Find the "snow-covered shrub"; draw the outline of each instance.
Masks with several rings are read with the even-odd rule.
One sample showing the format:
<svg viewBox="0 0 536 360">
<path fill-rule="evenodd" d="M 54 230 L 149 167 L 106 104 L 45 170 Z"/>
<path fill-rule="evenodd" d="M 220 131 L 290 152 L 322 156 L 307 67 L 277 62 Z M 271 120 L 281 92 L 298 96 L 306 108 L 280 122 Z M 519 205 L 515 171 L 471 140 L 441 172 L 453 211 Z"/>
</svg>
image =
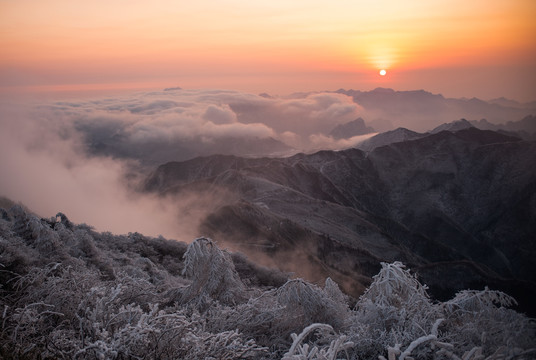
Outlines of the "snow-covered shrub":
<svg viewBox="0 0 536 360">
<path fill-rule="evenodd" d="M 442 316 L 438 307 L 432 303 L 426 291 L 426 286 L 421 284 L 400 261 L 392 263 L 382 263 L 382 268 L 378 274 L 373 277 L 373 282 L 360 298 L 351 321 L 352 335 L 351 340 L 355 342 L 361 353 L 370 356 L 383 353 L 387 348 L 396 344 L 407 346 L 414 340 L 426 335 L 434 322 Z"/>
<path fill-rule="evenodd" d="M 515 303 L 512 298 L 496 290 L 462 291 L 446 303 L 432 303 L 425 288 L 401 263 L 382 264 L 382 269 L 352 310 L 348 307 L 348 299 L 330 278 L 323 288 L 300 279 L 282 282 L 282 274 L 254 267 L 242 256 L 221 251 L 210 239 L 198 239 L 188 246 L 161 238 L 153 239 L 136 233 L 118 236 L 108 233 L 98 233 L 86 225 L 71 224 L 63 213 L 49 220 L 37 218 L 21 208 L 15 207 L 0 214 L 0 359 L 233 359 L 333 359 L 337 358 L 407 360 L 411 359 L 464 360 L 532 359 L 536 357 L 534 321 L 506 307 Z"/>
<path fill-rule="evenodd" d="M 56 215 L 56 221 L 57 223 L 61 223 L 67 229 L 72 231 L 74 228 L 74 224 L 70 221 L 66 215 L 61 212 L 58 212 Z"/>
<path fill-rule="evenodd" d="M 181 359 L 189 360 L 206 359 L 259 359 L 268 349 L 257 345 L 253 339 L 245 340 L 241 334 L 236 329 L 215 334 L 209 333 L 199 333 L 201 334 L 190 333 L 183 341 L 188 344 L 188 351 Z"/>
<path fill-rule="evenodd" d="M 276 291 L 278 303 L 285 307 L 286 316 L 294 319 L 292 320 L 303 327 L 313 323 L 323 323 L 331 325 L 338 330 L 343 327 L 349 311 L 343 295 L 336 284 L 328 277 L 324 290 L 318 287 L 301 279 L 290 280 Z"/>
<path fill-rule="evenodd" d="M 294 332 L 292 335 L 293 342 L 288 352 L 284 354 L 282 360 L 333 360 L 337 359 L 337 355 L 341 352 L 345 351 L 353 346 L 353 342 L 346 341 L 347 337 L 344 335 L 335 336 L 332 327 L 326 324 L 322 324 L 314 323 L 305 328 L 298 336 Z M 306 337 L 315 332 L 315 331 L 324 333 L 313 343 L 304 343 Z"/>
<path fill-rule="evenodd" d="M 266 350 L 251 339 L 246 339 L 237 331 L 229 330 L 218 333 L 205 331 L 206 325 L 202 317 L 188 314 L 181 308 L 161 308 L 156 302 L 164 296 L 148 281 L 125 276 L 121 272 L 114 281 L 103 281 L 98 272 L 92 273 L 83 268 L 65 268 L 57 263 L 44 268 L 33 268 L 27 275 L 20 277 L 16 285 L 20 292 L 17 297 L 17 303 L 4 309 L 2 328 L 2 333 L 8 335 L 9 341 L 3 350 L 15 358 L 64 358 L 93 359 L 97 358 L 114 359 L 126 358 L 145 359 L 182 359 L 215 358 L 238 359 L 255 357 Z"/>
<path fill-rule="evenodd" d="M 274 359 L 279 358 L 287 351 L 292 341 L 291 334 L 299 332 L 313 322 L 323 321 L 331 324 L 340 332 L 345 322 L 345 317 L 349 316 L 350 310 L 346 304 L 346 298 L 331 279 L 327 280 L 324 289 L 300 279 L 289 281 L 279 288 L 259 292 L 245 303 L 232 307 L 218 305 L 211 308 L 204 314 L 207 319 L 207 326 L 214 332 L 222 331 L 229 328 L 236 328 L 249 337 L 255 339 L 256 343 L 263 346 L 269 347 Z"/>
<path fill-rule="evenodd" d="M 418 310 L 422 311 L 425 308 L 431 308 L 432 304 L 426 291 L 427 287 L 419 282 L 402 263 L 397 261 L 393 263 L 381 263 L 382 268 L 378 274 L 373 277 L 373 282 L 361 297 L 359 302 L 372 301 L 378 306 L 386 308 L 391 307 L 399 309 L 404 308 L 405 310 L 414 312 Z"/>
<path fill-rule="evenodd" d="M 296 332 L 300 329 L 291 317 L 285 317 L 286 312 L 284 308 L 278 304 L 274 291 L 265 291 L 260 296 L 251 298 L 247 303 L 239 304 L 235 306 L 227 306 L 220 304 L 213 304 L 203 315 L 206 320 L 207 330 L 217 333 L 231 329 L 237 329 L 243 334 L 249 338 L 254 339 L 256 343 L 262 346 L 268 347 L 271 353 L 280 355 L 287 350 L 290 343 L 290 333 Z"/>
<path fill-rule="evenodd" d="M 246 339 L 236 330 L 217 333 L 207 332 L 204 318 L 197 313 L 192 314 L 185 308 L 177 308 L 159 309 L 159 305 L 155 303 L 148 303 L 146 307 L 132 304 L 121 305 L 126 286 L 118 286 L 114 288 L 101 288 L 95 289 L 96 298 L 93 307 L 88 307 L 82 318 L 87 320 L 84 324 L 85 332 L 89 338 L 86 346 L 78 350 L 77 354 L 103 354 L 112 358 L 161 359 L 207 359 L 211 358 L 232 359 L 244 359 L 254 357 L 266 350 L 250 339 Z"/>
<path fill-rule="evenodd" d="M 185 336 L 192 329 L 189 319 L 178 312 L 168 313 L 159 310 L 157 304 L 150 303 L 146 305 L 147 309 L 133 303 L 122 304 L 124 296 L 123 291 L 126 287 L 119 284 L 114 287 L 101 287 L 93 288 L 90 294 L 88 304 L 83 303 L 79 306 L 80 310 L 79 321 L 80 330 L 79 335 L 81 340 L 75 349 L 75 355 L 84 358 L 89 358 L 103 356 L 107 358 L 128 357 L 135 358 L 161 358 L 163 353 L 179 357 L 179 348 L 168 341 Z"/>
<path fill-rule="evenodd" d="M 85 297 L 89 288 L 100 280 L 97 274 L 84 271 L 78 272 L 70 266 L 66 267 L 57 262 L 44 267 L 34 267 L 26 274 L 15 278 L 14 285 L 10 292 L 6 294 L 8 298 L 3 316 L 2 329 L 9 338 L 9 343 L 5 345 L 10 353 L 28 356 L 34 354 L 48 353 L 47 346 L 56 346 L 52 338 L 54 333 L 60 330 L 66 332 L 71 328 L 76 320 L 77 309 L 78 305 Z"/>
<path fill-rule="evenodd" d="M 209 239 L 205 238 L 198 238 L 189 245 L 184 256 L 184 265 L 183 274 L 192 280 L 191 285 L 182 291 L 180 301 L 183 303 L 193 302 L 204 303 L 209 299 L 213 299 L 225 304 L 231 305 L 243 302 L 246 298 L 245 291 L 245 287 L 234 268 L 234 265 L 230 256 L 227 252 L 220 249 Z"/>
<path fill-rule="evenodd" d="M 39 256 L 39 253 L 33 248 L 27 245 L 25 241 L 18 237 L 6 233 L 7 237 L 0 236 L 0 264 L 2 264 L 0 274 L 0 283 L 5 288 L 10 287 L 12 283 L 11 280 L 18 275 L 26 273 Z"/>
<path fill-rule="evenodd" d="M 103 275 L 105 277 L 109 279 L 114 279 L 116 275 L 111 262 L 104 253 L 103 251 L 96 247 L 95 242 L 92 236 L 86 232 L 82 230 L 78 230 L 74 232 L 74 235 L 77 240 L 77 247 L 81 253 L 81 255 L 87 258 L 87 262 L 97 267 Z"/>
<path fill-rule="evenodd" d="M 22 207 L 17 205 L 13 207 L 10 211 L 14 219 L 12 226 L 13 232 L 26 241 L 30 245 L 47 257 L 57 259 L 65 257 L 64 250 L 62 247 L 58 234 L 54 231 L 46 224 L 34 215 L 26 213 Z"/>
<path fill-rule="evenodd" d="M 458 292 L 454 298 L 442 304 L 444 311 L 447 325 L 449 328 L 448 341 L 454 344 L 460 352 L 469 351 L 476 347 L 480 347 L 484 356 L 490 356 L 497 351 L 506 353 L 506 350 L 536 348 L 536 324 L 533 320 L 507 307 L 517 304 L 514 298 L 502 292 L 486 288 L 482 290 L 466 290 Z M 501 350 L 501 346 L 506 348 Z"/>
<path fill-rule="evenodd" d="M 143 236 L 139 236 L 136 238 L 131 237 L 131 239 L 135 240 L 135 244 L 130 244 L 130 247 L 135 246 L 140 247 L 137 251 L 140 255 L 149 259 L 154 263 L 157 263 L 171 275 L 179 276 L 182 272 L 183 268 L 183 262 L 181 261 L 187 249 L 187 244 L 177 241 L 164 239 L 163 237 L 156 238 L 150 238 Z"/>
<path fill-rule="evenodd" d="M 291 274 L 284 273 L 277 269 L 270 268 L 254 263 L 243 254 L 239 252 L 236 252 L 231 254 L 232 259 L 235 266 L 235 269 L 239 275 L 243 283 L 249 287 L 269 287 L 273 288 L 282 286 L 287 281 Z"/>
</svg>

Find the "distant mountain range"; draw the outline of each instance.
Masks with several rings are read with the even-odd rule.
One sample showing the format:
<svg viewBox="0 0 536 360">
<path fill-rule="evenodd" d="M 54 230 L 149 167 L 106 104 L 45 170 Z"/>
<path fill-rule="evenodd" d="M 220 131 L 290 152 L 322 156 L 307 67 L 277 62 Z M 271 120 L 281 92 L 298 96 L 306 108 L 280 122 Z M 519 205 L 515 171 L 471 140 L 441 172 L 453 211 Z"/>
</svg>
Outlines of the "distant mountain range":
<svg viewBox="0 0 536 360">
<path fill-rule="evenodd" d="M 501 132 L 510 132 L 524 139 L 529 140 L 536 140 L 536 117 L 532 115 L 529 115 L 518 121 L 509 121 L 503 124 L 493 124 L 486 120 L 487 119 L 482 119 L 478 121 L 475 120 L 471 121 L 472 125 L 480 129 L 489 130 L 493 130 Z"/>
<path fill-rule="evenodd" d="M 486 101 L 476 98 L 468 99 L 464 98 L 458 99 L 446 98 L 439 94 L 434 94 L 423 90 L 411 91 L 397 91 L 385 88 L 378 88 L 371 91 L 348 90 L 340 89 L 336 93 L 344 94 L 352 97 L 355 102 L 364 108 L 364 113 L 363 117 L 369 125 L 380 131 L 391 130 L 398 127 L 404 127 L 419 131 L 426 131 L 443 123 L 462 118 L 469 119 L 484 119 L 493 124 L 499 124 L 516 121 L 524 118 L 528 115 L 536 114 L 536 102 L 522 103 L 502 98 Z M 392 128 L 387 128 L 390 123 Z"/>
<path fill-rule="evenodd" d="M 249 157 L 280 156 L 323 149 L 339 149 L 357 145 L 356 137 L 378 132 L 383 133 L 402 127 L 420 133 L 425 133 L 443 124 L 458 119 L 464 119 L 477 128 L 509 133 L 527 140 L 536 139 L 536 102 L 523 104 L 508 99 L 497 99 L 490 101 L 475 99 L 451 99 L 424 91 L 398 91 L 380 88 L 371 91 L 341 90 L 330 92 L 295 94 L 288 97 L 275 97 L 265 94 L 256 95 L 235 93 L 188 98 L 178 90 L 171 88 L 161 94 L 137 99 L 130 99 L 130 103 L 116 102 L 106 105 L 58 103 L 57 107 L 76 117 L 72 124 L 75 133 L 79 133 L 89 154 L 93 155 L 136 160 L 146 168 L 151 168 L 170 161 L 182 161 L 198 157 L 217 154 Z M 65 124 L 58 124 L 58 130 Z"/>
<path fill-rule="evenodd" d="M 370 282 L 382 262 L 403 261 L 415 270 L 437 298 L 447 298 L 460 289 L 488 286 L 506 291 L 516 297 L 525 311 L 531 311 L 536 289 L 536 278 L 532 263 L 536 252 L 536 143 L 494 131 L 477 129 L 464 121 L 424 134 L 400 129 L 377 135 L 361 145 L 364 150 L 322 151 L 310 155 L 300 154 L 286 158 L 248 158 L 219 155 L 163 164 L 147 179 L 146 190 L 162 194 L 200 192 L 206 195 L 222 189 L 235 195 L 226 203 L 213 209 L 200 225 L 200 232 L 264 262 L 315 281 L 331 276 L 350 293 L 357 296 Z"/>
<path fill-rule="evenodd" d="M 536 117 L 532 116 L 528 116 L 521 120 L 516 122 L 509 122 L 505 124 L 495 125 L 490 123 L 484 119 L 477 121 L 468 121 L 464 119 L 442 124 L 426 133 L 420 133 L 409 130 L 405 128 L 398 128 L 394 130 L 384 132 L 376 135 L 359 143 L 356 147 L 365 151 L 370 151 L 378 147 L 398 142 L 418 139 L 426 136 L 430 134 L 435 134 L 444 131 L 456 132 L 457 131 L 472 128 L 477 128 L 483 130 L 494 130 L 504 135 L 526 140 L 536 140 Z"/>
</svg>

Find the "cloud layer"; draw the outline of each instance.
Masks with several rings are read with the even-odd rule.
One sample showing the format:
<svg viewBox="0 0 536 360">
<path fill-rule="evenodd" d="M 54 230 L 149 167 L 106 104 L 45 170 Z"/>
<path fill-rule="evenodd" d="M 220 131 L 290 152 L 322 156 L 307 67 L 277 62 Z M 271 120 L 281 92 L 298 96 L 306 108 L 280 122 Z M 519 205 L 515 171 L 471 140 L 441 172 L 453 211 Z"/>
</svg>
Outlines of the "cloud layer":
<svg viewBox="0 0 536 360">
<path fill-rule="evenodd" d="M 140 151 L 162 152 L 164 143 L 176 149 L 184 148 L 184 156 L 175 160 L 181 160 L 198 155 L 207 155 L 210 150 L 210 144 L 225 139 L 277 139 L 299 150 L 306 150 L 317 145 L 315 136 L 328 133 L 336 125 L 350 121 L 358 117 L 362 109 L 347 96 L 342 94 L 326 93 L 308 94 L 293 98 L 271 98 L 232 91 L 214 90 L 178 90 L 144 93 L 128 97 L 79 102 L 57 102 L 41 109 L 53 125 L 60 124 L 64 128 L 66 122 L 72 123 L 74 130 L 84 137 L 88 146 L 94 150 L 107 150 L 106 154 L 137 158 L 141 157 Z M 196 149 L 196 143 L 203 143 L 204 149 Z M 330 148 L 337 148 L 338 144 L 334 143 Z M 171 154 L 174 149 L 168 149 Z"/>
<path fill-rule="evenodd" d="M 355 146 L 374 133 L 337 140 L 328 135 L 335 126 L 347 123 L 363 116 L 378 131 L 388 130 L 395 126 L 409 126 L 414 130 L 426 131 L 446 121 L 495 113 L 506 119 L 510 116 L 517 120 L 530 109 L 522 104 L 504 107 L 474 99 L 448 99 L 422 91 L 398 92 L 388 89 L 377 89 L 370 92 L 348 91 L 296 94 L 286 97 L 275 97 L 223 90 L 187 90 L 173 88 L 168 90 L 67 101 L 50 101 L 18 106 L 13 103 L 0 102 L 0 194 L 24 203 L 43 216 L 50 216 L 59 211 L 66 213 L 76 222 L 87 222 L 102 230 L 118 232 L 136 231 L 186 240 L 197 236 L 197 225 L 207 209 L 213 210 L 222 197 L 182 194 L 180 198 L 162 199 L 139 193 L 136 189 L 150 170 L 167 161 L 180 161 L 211 154 L 233 154 L 243 156 L 284 156 L 300 151 L 327 149 L 336 150 Z"/>
<path fill-rule="evenodd" d="M 60 211 L 66 213 L 74 222 L 86 222 L 98 229 L 122 233 L 136 231 L 155 236 L 161 234 L 167 237 L 188 240 L 197 236 L 197 224 L 206 214 L 206 209 L 213 209 L 222 198 L 209 195 L 200 198 L 198 194 L 182 194 L 177 198 L 160 198 L 137 192 L 136 188 L 145 175 L 137 172 L 140 164 L 155 166 L 164 161 L 181 160 L 211 153 L 257 151 L 257 155 L 266 155 L 282 146 L 276 139 L 301 150 L 316 148 L 335 148 L 352 146 L 354 139 L 337 142 L 324 134 L 338 124 L 355 119 L 361 109 L 346 95 L 326 93 L 303 95 L 292 98 L 271 98 L 232 91 L 212 90 L 176 90 L 142 93 L 121 97 L 111 97 L 91 100 L 48 102 L 29 107 L 3 103 L 0 107 L 0 165 L 2 172 L 0 179 L 0 194 L 25 204 L 42 216 L 51 216 Z"/>
</svg>

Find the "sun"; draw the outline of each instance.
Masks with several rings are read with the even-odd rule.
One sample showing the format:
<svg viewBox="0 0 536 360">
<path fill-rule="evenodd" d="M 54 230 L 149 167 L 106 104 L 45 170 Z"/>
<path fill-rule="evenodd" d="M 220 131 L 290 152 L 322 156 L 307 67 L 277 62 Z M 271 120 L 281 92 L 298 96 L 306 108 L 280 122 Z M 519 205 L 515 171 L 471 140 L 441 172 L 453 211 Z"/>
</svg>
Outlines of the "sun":
<svg viewBox="0 0 536 360">
<path fill-rule="evenodd" d="M 379 73 L 381 76 L 385 76 L 387 72 L 386 71 L 385 69 L 381 69 L 379 72 Z"/>
</svg>

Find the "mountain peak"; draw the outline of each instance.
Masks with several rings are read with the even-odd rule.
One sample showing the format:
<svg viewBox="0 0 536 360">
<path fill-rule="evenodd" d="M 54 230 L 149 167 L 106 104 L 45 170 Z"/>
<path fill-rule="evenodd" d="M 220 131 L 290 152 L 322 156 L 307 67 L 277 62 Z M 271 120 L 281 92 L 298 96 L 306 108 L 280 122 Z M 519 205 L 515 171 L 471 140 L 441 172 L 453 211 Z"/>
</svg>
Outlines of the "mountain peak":
<svg viewBox="0 0 536 360">
<path fill-rule="evenodd" d="M 371 127 L 366 126 L 365 121 L 360 117 L 352 121 L 342 124 L 337 125 L 329 134 L 331 136 L 336 139 L 347 139 L 358 135 L 362 135 L 374 132 L 375 130 Z"/>
<path fill-rule="evenodd" d="M 438 133 L 442 131 L 447 131 L 454 132 L 465 129 L 469 128 L 474 127 L 470 122 L 465 119 L 462 118 L 462 119 L 448 123 L 445 123 L 437 127 L 430 131 L 430 133 L 434 134 Z"/>
<path fill-rule="evenodd" d="M 388 88 L 379 87 L 369 92 L 372 93 L 386 93 L 391 94 L 395 93 L 395 90 Z"/>
<path fill-rule="evenodd" d="M 412 140 L 420 138 L 426 135 L 409 130 L 405 128 L 399 127 L 397 129 L 381 133 L 370 138 L 358 144 L 357 148 L 358 148 L 364 151 L 371 151 L 376 148 L 382 146 L 388 145 L 394 143 Z"/>
</svg>

